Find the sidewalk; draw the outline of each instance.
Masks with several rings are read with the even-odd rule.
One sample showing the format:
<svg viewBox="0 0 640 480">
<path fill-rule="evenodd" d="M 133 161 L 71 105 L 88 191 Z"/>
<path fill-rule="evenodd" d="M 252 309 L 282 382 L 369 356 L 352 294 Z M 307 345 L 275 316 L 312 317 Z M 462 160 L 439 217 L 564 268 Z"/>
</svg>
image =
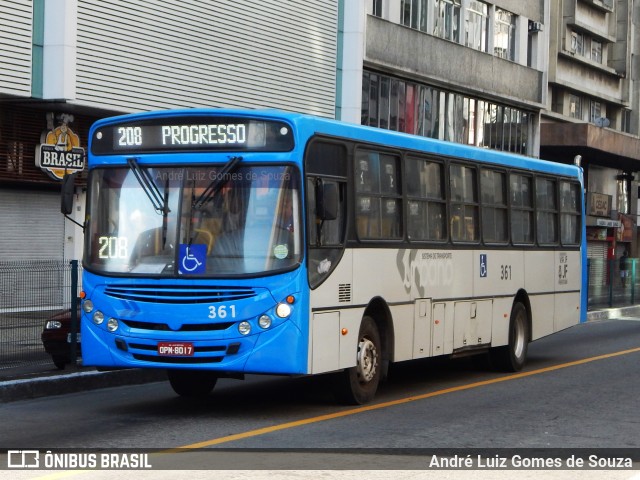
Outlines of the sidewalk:
<svg viewBox="0 0 640 480">
<path fill-rule="evenodd" d="M 130 369 L 99 372 L 94 367 L 73 366 L 69 365 L 65 370 L 57 370 L 52 364 L 27 367 L 22 367 L 10 370 L 0 371 L 0 399 L 1 403 L 83 391 L 116 386 L 141 384 L 167 380 L 164 369 Z M 626 307 L 601 309 L 587 312 L 587 322 L 629 317 L 640 317 L 640 305 Z"/>
</svg>

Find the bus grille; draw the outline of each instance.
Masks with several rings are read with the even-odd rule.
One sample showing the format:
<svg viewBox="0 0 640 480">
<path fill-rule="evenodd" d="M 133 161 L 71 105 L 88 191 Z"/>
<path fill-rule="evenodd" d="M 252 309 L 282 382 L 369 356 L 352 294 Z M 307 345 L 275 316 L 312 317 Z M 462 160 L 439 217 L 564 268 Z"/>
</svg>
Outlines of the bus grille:
<svg viewBox="0 0 640 480">
<path fill-rule="evenodd" d="M 148 285 L 118 285 L 105 287 L 105 294 L 117 299 L 131 301 L 170 304 L 187 304 L 210 303 L 233 301 L 250 298 L 257 294 L 252 288 L 228 286 L 208 287 L 198 286 Z"/>
<path fill-rule="evenodd" d="M 167 323 L 152 322 L 128 320 L 123 320 L 119 320 L 130 328 L 143 330 L 162 331 L 198 332 L 219 331 L 225 330 L 231 327 L 235 323 L 231 322 L 194 324 L 183 324 L 179 329 L 173 330 Z"/>
</svg>

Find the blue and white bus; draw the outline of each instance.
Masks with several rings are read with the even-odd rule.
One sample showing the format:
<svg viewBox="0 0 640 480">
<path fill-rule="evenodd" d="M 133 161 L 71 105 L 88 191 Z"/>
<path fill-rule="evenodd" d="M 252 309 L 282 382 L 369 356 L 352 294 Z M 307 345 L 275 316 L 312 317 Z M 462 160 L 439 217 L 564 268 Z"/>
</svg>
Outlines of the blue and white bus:
<svg viewBox="0 0 640 480">
<path fill-rule="evenodd" d="M 583 177 L 580 167 L 297 114 L 269 111 L 197 109 L 133 114 L 100 120 L 90 129 L 81 330 L 84 364 L 110 368 L 165 368 L 174 391 L 185 396 L 210 394 L 218 378 L 249 374 L 310 375 L 332 373 L 339 400 L 361 405 L 372 400 L 391 363 L 443 355 L 488 354 L 497 367 L 515 372 L 524 366 L 529 342 L 579 323 L 586 313 Z"/>
</svg>

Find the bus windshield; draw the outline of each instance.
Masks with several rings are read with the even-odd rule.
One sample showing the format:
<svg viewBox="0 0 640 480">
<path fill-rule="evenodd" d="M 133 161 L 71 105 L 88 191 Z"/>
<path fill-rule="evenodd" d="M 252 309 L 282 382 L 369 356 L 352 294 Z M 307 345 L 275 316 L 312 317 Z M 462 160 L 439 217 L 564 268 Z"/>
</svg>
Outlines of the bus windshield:
<svg viewBox="0 0 640 480">
<path fill-rule="evenodd" d="M 245 164 L 180 167 L 148 167 L 130 163 L 128 167 L 95 169 L 91 175 L 85 253 L 85 268 L 107 274 L 133 274 L 163 276 L 197 275 L 211 277 L 270 273 L 300 265 L 302 255 L 302 244 L 300 222 L 300 176 L 295 168 L 284 165 L 253 165 Z"/>
</svg>

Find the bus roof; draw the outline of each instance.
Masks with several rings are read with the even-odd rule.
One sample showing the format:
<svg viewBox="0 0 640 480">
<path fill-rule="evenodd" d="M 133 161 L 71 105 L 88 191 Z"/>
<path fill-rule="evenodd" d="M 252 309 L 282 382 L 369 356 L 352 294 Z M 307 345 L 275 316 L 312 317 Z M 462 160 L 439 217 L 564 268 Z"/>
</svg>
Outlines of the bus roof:
<svg viewBox="0 0 640 480">
<path fill-rule="evenodd" d="M 139 121 L 161 117 L 208 116 L 206 115 L 262 118 L 276 120 L 283 120 L 295 126 L 295 136 L 299 144 L 305 143 L 307 139 L 314 135 L 322 135 L 397 148 L 407 149 L 424 153 L 494 164 L 563 176 L 582 177 L 580 168 L 574 165 L 553 162 L 517 154 L 441 140 L 378 128 L 339 121 L 306 114 L 287 112 L 274 109 L 253 110 L 245 109 L 198 108 L 192 109 L 173 109 L 134 113 L 105 118 L 95 122 L 91 129 L 90 138 L 95 130 L 105 125 L 129 121 Z"/>
</svg>

